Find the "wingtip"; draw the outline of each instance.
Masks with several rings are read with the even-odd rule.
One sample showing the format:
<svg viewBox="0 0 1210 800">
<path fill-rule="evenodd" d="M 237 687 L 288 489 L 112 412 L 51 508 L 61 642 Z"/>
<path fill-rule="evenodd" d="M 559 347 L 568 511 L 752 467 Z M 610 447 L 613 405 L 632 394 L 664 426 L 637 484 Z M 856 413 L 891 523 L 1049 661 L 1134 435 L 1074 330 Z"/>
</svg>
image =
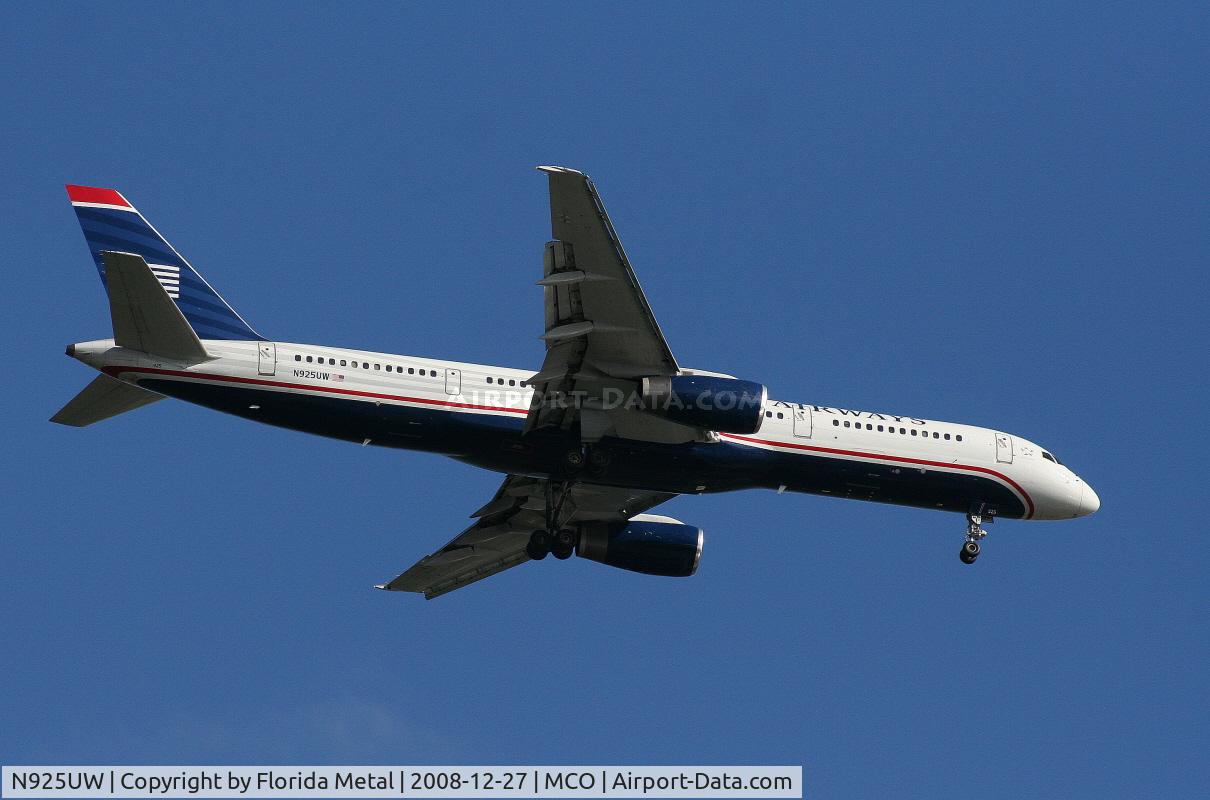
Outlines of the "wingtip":
<svg viewBox="0 0 1210 800">
<path fill-rule="evenodd" d="M 389 585 L 385 584 L 375 584 L 372 588 L 379 590 L 387 590 Z"/>
</svg>

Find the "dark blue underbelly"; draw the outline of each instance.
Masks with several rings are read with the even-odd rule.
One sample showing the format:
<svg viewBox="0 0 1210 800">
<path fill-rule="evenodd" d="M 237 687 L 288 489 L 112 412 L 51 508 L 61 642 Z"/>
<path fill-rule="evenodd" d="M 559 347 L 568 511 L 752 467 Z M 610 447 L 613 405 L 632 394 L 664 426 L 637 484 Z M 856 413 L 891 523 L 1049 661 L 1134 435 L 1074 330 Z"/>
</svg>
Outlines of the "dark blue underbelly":
<svg viewBox="0 0 1210 800">
<path fill-rule="evenodd" d="M 720 492 L 751 488 L 771 488 L 966 513 L 986 505 L 999 517 L 1024 517 L 1024 505 L 1010 489 L 984 475 L 870 463 L 839 457 L 768 450 L 727 442 L 670 445 L 606 438 L 593 447 L 598 451 L 591 466 L 576 476 L 581 481 L 675 493 Z M 151 390 L 203 406 L 267 424 L 354 442 L 441 454 L 499 472 L 539 476 L 558 475 L 564 453 L 576 444 L 560 437 L 540 434 L 521 435 L 524 419 L 519 415 L 476 414 L 231 386 L 145 378 L 140 384 Z"/>
</svg>

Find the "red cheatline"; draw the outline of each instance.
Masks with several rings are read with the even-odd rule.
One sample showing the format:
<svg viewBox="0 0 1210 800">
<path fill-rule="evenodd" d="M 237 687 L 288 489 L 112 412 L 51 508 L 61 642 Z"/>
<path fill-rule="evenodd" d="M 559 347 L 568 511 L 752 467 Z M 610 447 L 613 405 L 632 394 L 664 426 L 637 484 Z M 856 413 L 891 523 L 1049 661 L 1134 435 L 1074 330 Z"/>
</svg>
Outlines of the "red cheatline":
<svg viewBox="0 0 1210 800">
<path fill-rule="evenodd" d="M 991 475 L 1009 484 L 1026 502 L 1028 509 L 1025 519 L 1031 518 L 1036 511 L 1032 498 L 1018 483 L 1002 473 L 988 468 L 951 462 L 942 462 L 883 454 L 869 453 L 762 439 L 723 433 L 724 438 L 784 448 L 890 461 L 972 471 Z"/>
<path fill-rule="evenodd" d="M 78 202 L 96 203 L 121 206 L 129 208 L 133 208 L 117 190 L 67 184 L 66 188 L 70 199 L 73 203 Z"/>
<path fill-rule="evenodd" d="M 102 370 L 114 378 L 123 373 L 141 373 L 203 379 L 231 383 L 238 383 L 313 391 L 325 393 L 360 397 L 385 399 L 436 406 L 490 411 L 523 415 L 528 415 L 528 410 L 498 406 L 466 403 L 355 390 L 308 384 L 302 384 L 258 378 L 249 378 L 191 371 L 183 371 L 158 368 L 125 366 L 109 366 Z"/>
</svg>

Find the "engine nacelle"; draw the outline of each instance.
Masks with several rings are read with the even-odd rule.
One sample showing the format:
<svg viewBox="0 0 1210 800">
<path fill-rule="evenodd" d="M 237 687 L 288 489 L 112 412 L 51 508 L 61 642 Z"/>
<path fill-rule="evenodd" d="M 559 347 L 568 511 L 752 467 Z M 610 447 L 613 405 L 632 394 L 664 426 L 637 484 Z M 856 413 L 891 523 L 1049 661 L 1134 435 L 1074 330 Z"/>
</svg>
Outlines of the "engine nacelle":
<svg viewBox="0 0 1210 800">
<path fill-rule="evenodd" d="M 763 407 L 767 398 L 766 386 L 758 383 L 731 378 L 701 375 L 643 377 L 641 390 L 644 408 L 669 420 L 709 430 L 738 434 L 750 434 L 758 432 L 764 419 Z"/>
<path fill-rule="evenodd" d="M 597 522 L 583 523 L 576 553 L 581 557 L 619 568 L 652 575 L 675 577 L 688 577 L 695 573 L 699 563 L 704 541 L 704 533 L 701 529 L 669 518 L 652 515 L 638 515 L 625 524 Z"/>
</svg>

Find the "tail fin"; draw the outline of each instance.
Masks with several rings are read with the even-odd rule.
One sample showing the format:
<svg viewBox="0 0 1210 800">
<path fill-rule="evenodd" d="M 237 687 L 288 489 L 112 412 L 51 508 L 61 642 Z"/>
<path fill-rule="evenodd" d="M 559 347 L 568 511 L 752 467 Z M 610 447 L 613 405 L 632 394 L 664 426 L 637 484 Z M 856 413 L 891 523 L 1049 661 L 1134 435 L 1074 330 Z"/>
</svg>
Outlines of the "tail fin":
<svg viewBox="0 0 1210 800">
<path fill-rule="evenodd" d="M 51 418 L 52 422 L 75 427 L 83 427 L 154 402 L 163 398 L 162 396 L 102 374 L 96 378 Z"/>
<path fill-rule="evenodd" d="M 102 252 L 113 251 L 135 254 L 144 259 L 195 332 L 201 339 L 256 340 L 263 339 L 144 218 L 117 190 L 67 185 L 67 191 L 102 280 L 106 283 L 106 270 Z"/>
</svg>

